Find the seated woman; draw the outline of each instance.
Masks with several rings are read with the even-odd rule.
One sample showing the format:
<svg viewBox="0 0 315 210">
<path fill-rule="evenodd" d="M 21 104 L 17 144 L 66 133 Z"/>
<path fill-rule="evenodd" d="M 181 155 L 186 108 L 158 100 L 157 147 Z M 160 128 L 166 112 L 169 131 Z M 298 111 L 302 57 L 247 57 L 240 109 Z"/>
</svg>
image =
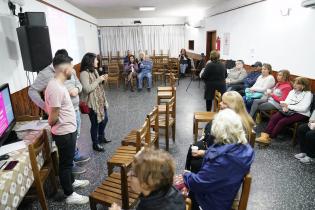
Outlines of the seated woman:
<svg viewBox="0 0 315 210">
<path fill-rule="evenodd" d="M 243 127 L 242 121 L 240 116 L 230 109 L 226 109 L 219 112 L 215 117 L 212 124 L 211 133 L 214 137 L 214 145 L 208 148 L 205 155 L 202 166 L 199 172 L 195 173 L 186 171 L 183 175 L 184 183 L 189 190 L 189 194 L 193 200 L 196 199 L 198 205 L 204 210 L 215 209 L 226 210 L 230 210 L 234 199 L 242 183 L 244 177 L 249 171 L 254 158 L 254 152 L 251 146 L 247 143 L 246 136 Z M 193 201 L 193 210 L 199 208 Z"/>
<path fill-rule="evenodd" d="M 248 113 L 250 110 L 254 99 L 261 98 L 264 92 L 268 89 L 272 88 L 275 84 L 275 80 L 273 76 L 271 75 L 272 69 L 271 65 L 264 63 L 262 67 L 262 73 L 257 79 L 254 85 L 250 88 L 246 88 L 245 91 L 246 96 L 244 96 L 244 99 Z"/>
<path fill-rule="evenodd" d="M 290 81 L 290 72 L 287 70 L 280 70 L 277 75 L 277 84 L 271 89 L 267 89 L 267 90 L 264 94 L 264 96 L 260 99 L 254 99 L 252 106 L 251 105 L 250 115 L 254 118 L 257 110 L 261 110 L 262 111 L 278 109 L 280 108 L 280 101 L 284 101 L 289 93 L 292 89 L 292 85 Z"/>
<path fill-rule="evenodd" d="M 223 110 L 227 108 L 234 110 L 241 118 L 244 130 L 248 138 L 251 133 L 254 126 L 254 122 L 253 120 L 246 110 L 243 100 L 241 96 L 238 92 L 234 91 L 230 91 L 223 94 L 221 103 L 220 104 L 220 109 Z M 198 150 L 193 152 L 192 151 L 191 147 L 189 148 L 186 161 L 186 167 L 185 165 L 186 170 L 189 170 L 196 173 L 199 171 L 202 164 L 203 158 L 206 151 L 213 143 L 214 138 L 211 135 L 211 126 L 212 122 L 209 122 L 206 126 L 204 130 L 204 134 L 199 142 L 193 145 L 198 147 Z"/>
<path fill-rule="evenodd" d="M 244 88 L 243 80 L 246 78 L 247 74 L 246 70 L 244 68 L 244 63 L 242 60 L 238 60 L 235 62 L 235 66 L 234 68 L 229 70 L 228 73 L 226 80 L 227 87 L 227 91 L 236 90 L 240 90 L 243 86 Z"/>
<path fill-rule="evenodd" d="M 127 90 L 128 84 L 130 84 L 131 91 L 133 92 L 134 90 L 133 78 L 137 78 L 138 64 L 136 61 L 134 56 L 133 55 L 129 55 L 129 59 L 128 63 L 126 63 L 124 67 L 125 73 L 124 71 L 125 81 L 125 86 Z"/>
<path fill-rule="evenodd" d="M 272 116 L 269 121 L 267 127 L 264 132 L 262 132 L 260 137 L 256 139 L 256 142 L 269 145 L 271 142 L 271 138 L 275 138 L 285 126 L 292 124 L 296 122 L 305 121 L 309 118 L 310 114 L 310 107 L 312 100 L 313 95 L 310 91 L 310 83 L 308 79 L 301 77 L 297 77 L 294 82 L 294 89 L 290 91 L 285 101 L 280 101 L 280 107 L 279 111 Z"/>
<path fill-rule="evenodd" d="M 295 155 L 294 157 L 300 160 L 300 162 L 307 164 L 309 164 L 314 161 L 315 155 L 315 111 L 313 111 L 308 123 L 303 124 L 299 126 L 297 133 L 300 145 L 300 147 L 301 153 Z"/>
<path fill-rule="evenodd" d="M 183 47 L 180 52 L 179 56 L 178 60 L 179 58 L 180 70 L 180 75 L 181 77 L 185 77 L 186 70 L 190 67 L 191 63 L 191 61 L 188 57 L 186 53 L 186 51 Z"/>
<path fill-rule="evenodd" d="M 138 205 L 135 209 L 138 210 L 185 210 L 185 202 L 181 193 L 173 185 L 173 179 L 175 171 L 175 164 L 173 159 L 170 154 L 164 151 L 160 150 L 149 149 L 145 149 L 144 151 L 135 157 L 134 162 L 132 168 L 128 175 L 128 181 L 132 190 L 137 193 L 141 193 L 140 197 L 140 201 Z M 121 208 L 115 204 L 108 210 L 121 210 Z"/>
</svg>

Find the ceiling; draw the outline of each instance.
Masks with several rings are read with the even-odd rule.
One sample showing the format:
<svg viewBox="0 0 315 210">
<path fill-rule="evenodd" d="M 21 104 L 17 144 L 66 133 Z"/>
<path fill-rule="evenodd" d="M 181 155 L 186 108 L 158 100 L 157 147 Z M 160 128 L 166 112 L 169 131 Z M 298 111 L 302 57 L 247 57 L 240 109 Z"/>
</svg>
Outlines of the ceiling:
<svg viewBox="0 0 315 210">
<path fill-rule="evenodd" d="M 224 2 L 231 1 L 233 0 L 65 0 L 77 7 L 94 17 L 99 19 L 114 18 L 135 18 L 158 17 L 174 17 L 197 16 L 203 16 L 208 9 Z M 152 6 L 156 7 L 156 11 L 145 12 L 141 12 L 137 9 L 141 6 Z"/>
</svg>

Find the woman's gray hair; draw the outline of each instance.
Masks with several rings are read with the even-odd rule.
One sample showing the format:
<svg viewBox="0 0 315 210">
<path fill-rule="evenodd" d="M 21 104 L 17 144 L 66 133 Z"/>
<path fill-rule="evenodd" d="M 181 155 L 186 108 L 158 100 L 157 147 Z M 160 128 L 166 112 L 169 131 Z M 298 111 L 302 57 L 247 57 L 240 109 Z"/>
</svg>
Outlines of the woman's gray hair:
<svg viewBox="0 0 315 210">
<path fill-rule="evenodd" d="M 235 144 L 237 143 L 242 144 L 246 144 L 247 142 L 245 133 L 240 116 L 230 109 L 224 109 L 219 112 L 215 117 L 212 123 L 211 132 L 211 136 L 212 134 L 215 138 L 214 143 L 217 144 Z"/>
</svg>

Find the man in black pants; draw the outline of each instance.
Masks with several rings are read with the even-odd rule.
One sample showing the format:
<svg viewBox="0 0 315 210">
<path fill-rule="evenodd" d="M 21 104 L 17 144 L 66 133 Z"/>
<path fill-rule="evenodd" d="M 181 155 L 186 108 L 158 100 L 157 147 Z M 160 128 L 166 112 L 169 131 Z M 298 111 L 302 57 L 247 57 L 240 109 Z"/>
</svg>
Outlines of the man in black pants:
<svg viewBox="0 0 315 210">
<path fill-rule="evenodd" d="M 55 77 L 49 81 L 45 93 L 45 106 L 49 115 L 48 122 L 51 127 L 51 132 L 58 149 L 59 159 L 59 175 L 60 183 L 66 196 L 66 203 L 71 204 L 83 204 L 89 201 L 88 197 L 80 195 L 74 192 L 72 188 L 88 186 L 89 182 L 88 180 L 74 180 L 74 177 L 72 173 L 73 161 L 75 151 L 77 132 L 76 117 L 74 108 L 68 91 L 64 84 L 65 81 L 70 79 L 72 73 L 71 58 L 65 55 L 56 55 L 53 60 L 53 66 L 55 70 Z"/>
</svg>

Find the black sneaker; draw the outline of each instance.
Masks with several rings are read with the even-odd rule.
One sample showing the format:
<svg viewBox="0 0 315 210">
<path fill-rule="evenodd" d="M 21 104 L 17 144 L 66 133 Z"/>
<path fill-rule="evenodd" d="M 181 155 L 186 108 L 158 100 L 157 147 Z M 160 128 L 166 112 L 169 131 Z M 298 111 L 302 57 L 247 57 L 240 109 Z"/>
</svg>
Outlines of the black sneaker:
<svg viewBox="0 0 315 210">
<path fill-rule="evenodd" d="M 73 175 L 77 175 L 82 174 L 86 172 L 86 169 L 83 168 L 76 165 L 75 164 L 72 168 L 72 173 Z"/>
<path fill-rule="evenodd" d="M 149 88 L 146 89 L 148 90 L 146 91 L 151 92 L 151 89 Z"/>
</svg>

